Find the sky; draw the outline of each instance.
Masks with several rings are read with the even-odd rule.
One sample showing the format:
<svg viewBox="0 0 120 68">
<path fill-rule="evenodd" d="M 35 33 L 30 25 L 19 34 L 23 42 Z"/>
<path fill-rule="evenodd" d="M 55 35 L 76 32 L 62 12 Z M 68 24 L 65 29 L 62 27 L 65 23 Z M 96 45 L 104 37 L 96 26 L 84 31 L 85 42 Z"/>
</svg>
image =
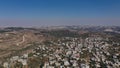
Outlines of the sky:
<svg viewBox="0 0 120 68">
<path fill-rule="evenodd" d="M 0 26 L 4 27 L 5 26 L 10 26 L 15 27 L 13 26 L 26 27 L 33 27 L 46 26 L 50 26 L 67 25 L 111 25 L 120 26 L 120 0 L 0 0 Z"/>
</svg>

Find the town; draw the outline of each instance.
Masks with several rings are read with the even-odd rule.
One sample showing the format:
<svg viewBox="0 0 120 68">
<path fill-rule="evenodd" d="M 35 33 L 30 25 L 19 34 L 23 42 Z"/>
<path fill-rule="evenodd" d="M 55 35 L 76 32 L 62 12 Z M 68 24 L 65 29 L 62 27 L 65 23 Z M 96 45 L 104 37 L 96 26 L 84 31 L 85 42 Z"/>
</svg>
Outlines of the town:
<svg viewBox="0 0 120 68">
<path fill-rule="evenodd" d="M 60 37 L 55 39 L 47 40 L 41 43 L 37 43 L 33 45 L 35 46 L 30 53 L 25 53 L 21 55 L 16 55 L 12 56 L 5 61 L 1 64 L 1 67 L 6 68 L 119 68 L 120 66 L 120 44 L 119 42 L 111 41 L 107 36 L 103 36 L 98 34 L 90 34 L 89 36 L 83 37 Z"/>
</svg>

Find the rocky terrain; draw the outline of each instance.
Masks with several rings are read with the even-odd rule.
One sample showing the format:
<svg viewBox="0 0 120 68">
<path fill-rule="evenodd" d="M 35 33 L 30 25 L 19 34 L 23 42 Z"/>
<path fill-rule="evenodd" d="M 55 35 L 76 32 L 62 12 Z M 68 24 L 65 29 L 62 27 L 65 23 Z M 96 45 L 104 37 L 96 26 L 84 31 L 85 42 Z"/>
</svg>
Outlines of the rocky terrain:
<svg viewBox="0 0 120 68">
<path fill-rule="evenodd" d="M 25 52 L 29 52 L 31 49 L 31 45 L 35 43 L 40 43 L 45 40 L 45 36 L 41 35 L 43 34 L 36 35 L 34 34 L 38 32 L 30 30 L 25 30 L 21 29 L 23 30 L 17 30 L 19 31 L 15 30 L 10 31 L 12 30 L 6 31 L 7 30 L 9 29 L 3 29 L 0 31 L 4 30 L 5 32 L 1 32 L 0 35 L 0 60 L 1 60 L 6 57 L 10 57 L 10 56 L 15 54 L 19 52 L 17 51 L 21 51 L 21 54 L 23 50 L 23 54 Z"/>
</svg>

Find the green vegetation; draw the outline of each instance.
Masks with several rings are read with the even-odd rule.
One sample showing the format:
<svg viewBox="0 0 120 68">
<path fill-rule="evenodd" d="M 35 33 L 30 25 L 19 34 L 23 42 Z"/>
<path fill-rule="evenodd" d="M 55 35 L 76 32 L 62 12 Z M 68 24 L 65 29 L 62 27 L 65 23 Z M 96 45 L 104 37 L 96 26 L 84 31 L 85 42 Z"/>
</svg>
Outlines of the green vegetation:
<svg viewBox="0 0 120 68">
<path fill-rule="evenodd" d="M 39 68 L 40 64 L 39 66 L 40 62 L 39 58 L 34 58 L 36 57 L 32 58 L 29 58 L 28 60 L 28 64 L 29 68 Z"/>
<path fill-rule="evenodd" d="M 76 32 L 72 32 L 68 30 L 54 30 L 50 31 L 44 32 L 47 33 L 53 36 L 58 37 L 79 37 L 79 34 Z"/>
</svg>

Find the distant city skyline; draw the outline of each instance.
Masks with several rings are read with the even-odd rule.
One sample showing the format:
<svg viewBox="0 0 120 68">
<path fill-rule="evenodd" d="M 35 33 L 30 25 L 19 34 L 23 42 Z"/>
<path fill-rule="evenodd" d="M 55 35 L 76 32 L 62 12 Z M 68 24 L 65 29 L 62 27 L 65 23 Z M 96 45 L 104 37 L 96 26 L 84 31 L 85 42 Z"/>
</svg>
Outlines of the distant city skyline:
<svg viewBox="0 0 120 68">
<path fill-rule="evenodd" d="M 120 26 L 120 0 L 0 0 L 0 26 L 17 27 L 32 27 L 47 26 L 51 26 L 68 25 L 97 25 Z"/>
</svg>

